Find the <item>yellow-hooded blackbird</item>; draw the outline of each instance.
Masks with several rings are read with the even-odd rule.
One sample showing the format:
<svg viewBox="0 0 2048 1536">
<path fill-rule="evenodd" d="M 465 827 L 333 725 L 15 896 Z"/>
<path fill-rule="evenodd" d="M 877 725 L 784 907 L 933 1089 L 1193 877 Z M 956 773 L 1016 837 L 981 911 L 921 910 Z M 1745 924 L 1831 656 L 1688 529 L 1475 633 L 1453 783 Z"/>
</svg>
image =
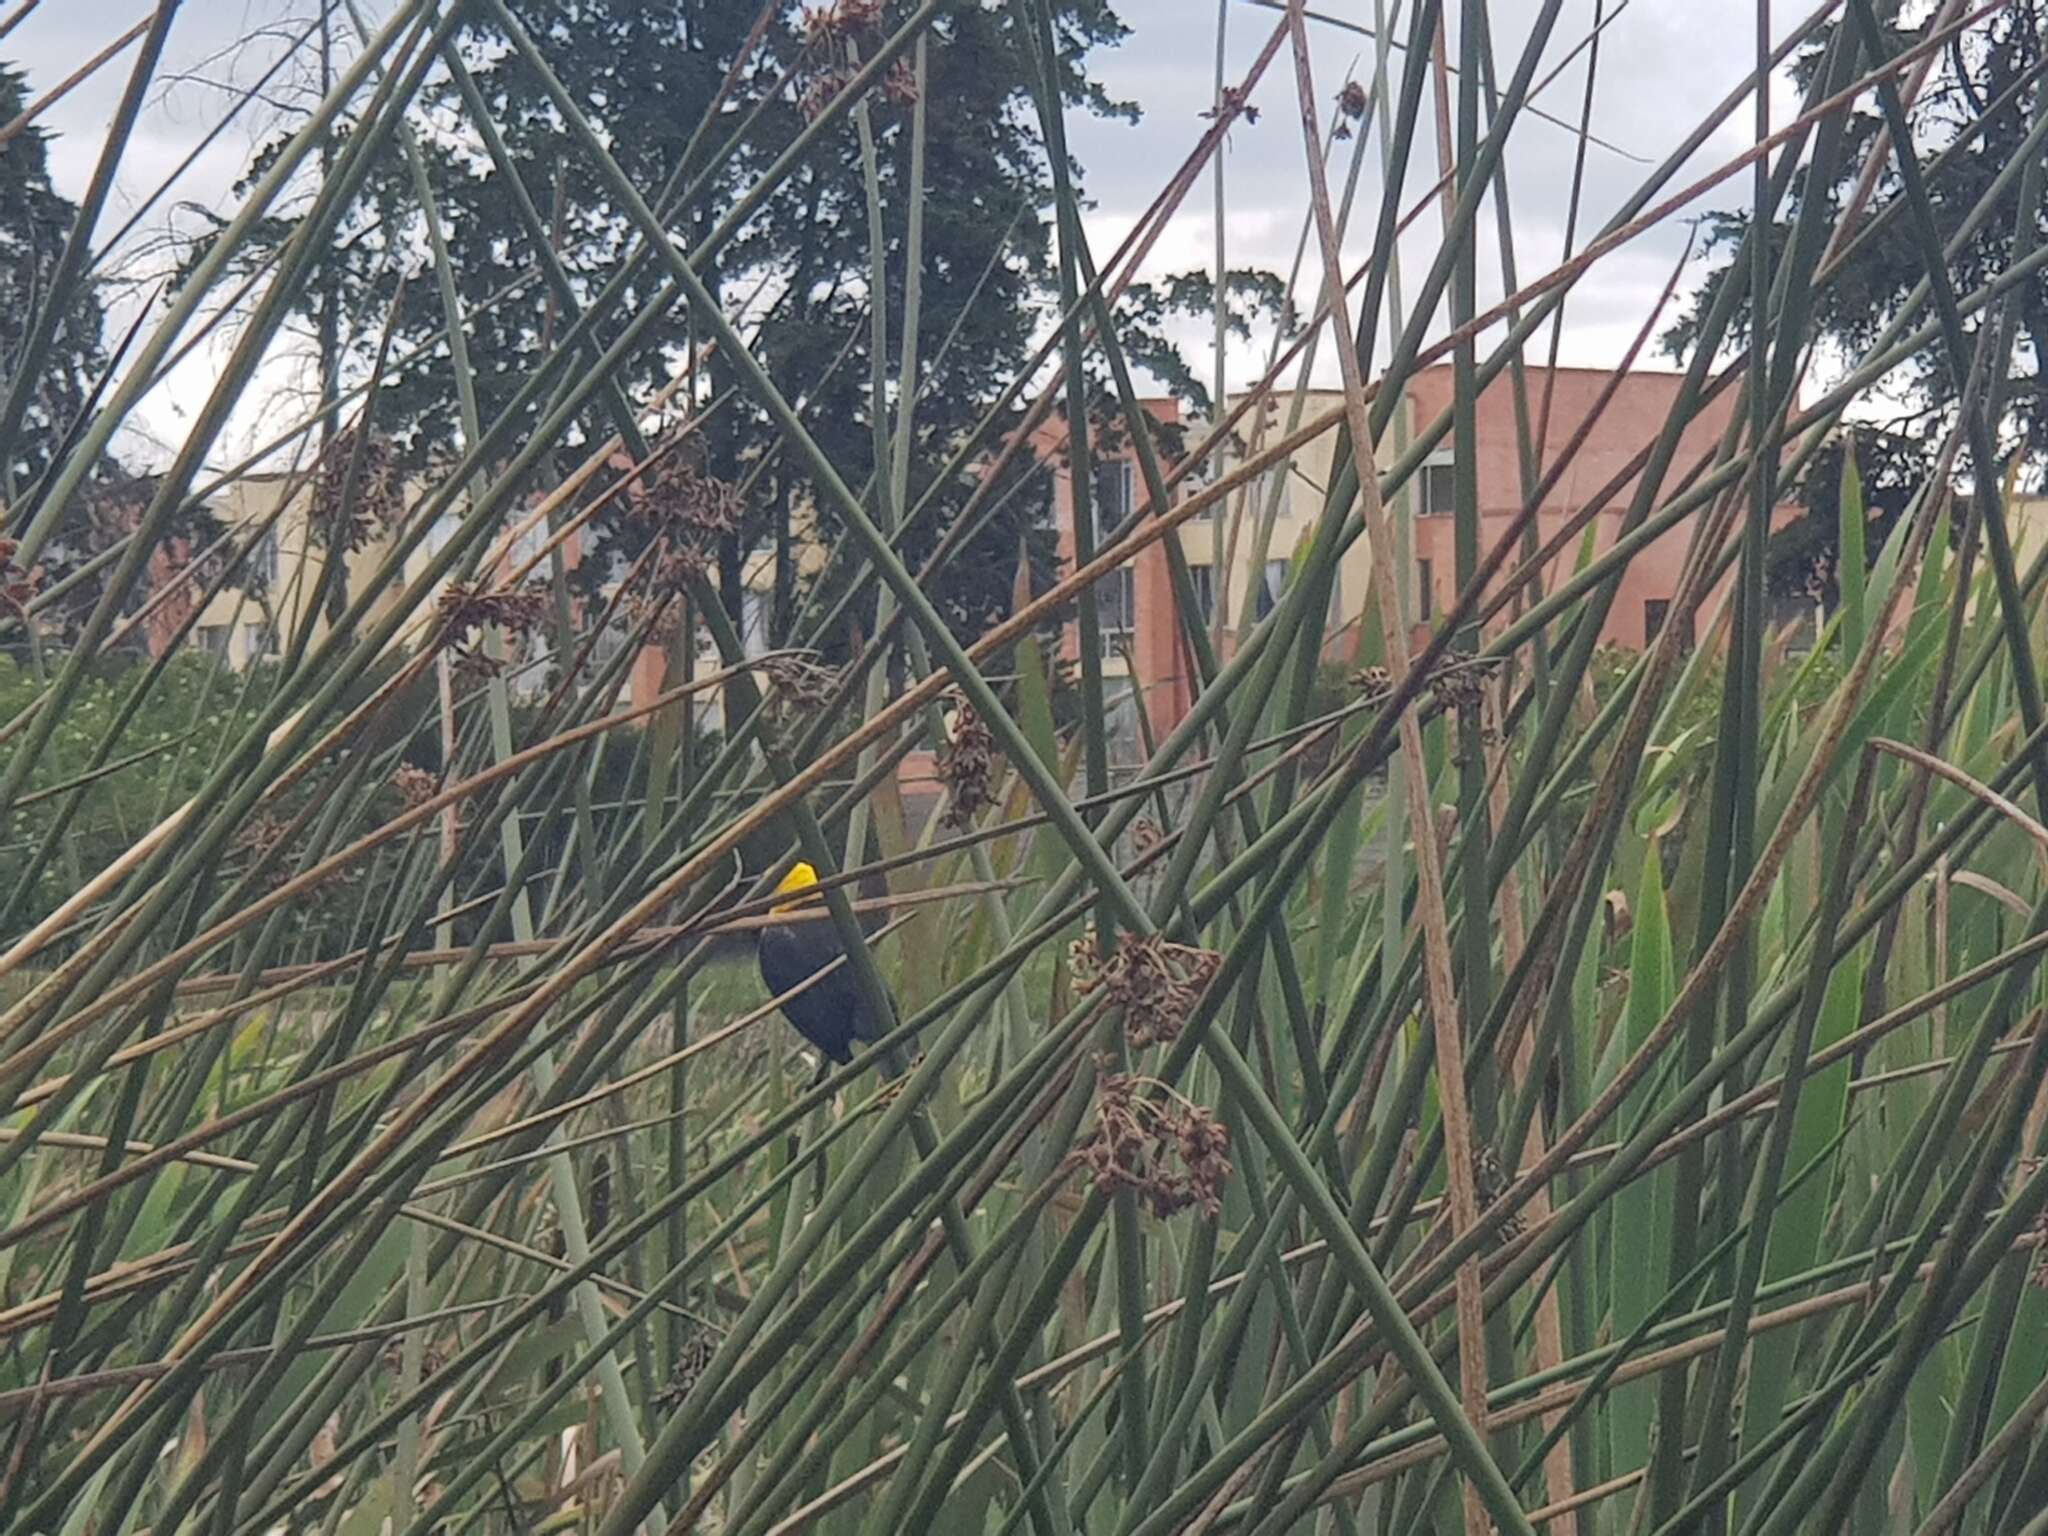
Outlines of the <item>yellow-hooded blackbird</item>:
<svg viewBox="0 0 2048 1536">
<path fill-rule="evenodd" d="M 879 1036 L 848 965 L 842 965 L 781 1005 L 781 1011 L 796 1030 L 832 1063 L 850 1064 L 856 1042 L 871 1041 Z M 760 975 L 772 996 L 788 992 L 842 956 L 836 930 L 829 921 L 817 920 L 771 924 L 760 929 L 757 950 Z M 814 866 L 800 860 L 777 885 L 775 895 L 790 898 L 771 907 L 771 914 L 788 913 L 807 903 L 803 893 L 818 886 Z M 830 1066 L 821 1064 L 820 1077 Z"/>
</svg>

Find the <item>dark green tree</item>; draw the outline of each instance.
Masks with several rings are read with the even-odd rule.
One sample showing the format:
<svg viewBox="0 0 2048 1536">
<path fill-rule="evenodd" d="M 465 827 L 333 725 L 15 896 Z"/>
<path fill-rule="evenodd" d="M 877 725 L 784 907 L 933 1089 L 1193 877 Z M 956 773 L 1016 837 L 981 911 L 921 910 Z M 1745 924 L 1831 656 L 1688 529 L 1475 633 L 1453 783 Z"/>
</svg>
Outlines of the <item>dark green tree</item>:
<svg viewBox="0 0 2048 1536">
<path fill-rule="evenodd" d="M 1839 433 L 1813 455 L 1795 490 L 1803 512 L 1774 531 L 1767 545 L 1766 588 L 1773 597 L 1817 598 L 1832 611 L 1840 590 L 1841 513 L 1844 454 L 1853 446 L 1865 515 L 1864 554 L 1866 566 L 1876 563 L 1885 542 L 1926 479 L 1927 468 L 1918 439 L 1862 425 Z"/>
<path fill-rule="evenodd" d="M 37 484 L 77 429 L 110 365 L 103 344 L 104 317 L 98 284 L 80 280 L 63 296 L 40 368 L 26 386 L 18 427 L 0 460 L 0 499 L 8 510 L 0 521 L 18 531 L 37 504 Z M 80 210 L 52 187 L 47 137 L 31 124 L 0 149 L 0 360 L 0 394 L 17 387 L 13 374 L 42 309 L 51 303 L 58 266 Z M 8 584 L 22 601 L 47 592 L 133 531 L 147 486 L 106 455 L 63 515 L 32 572 L 14 572 Z M 97 579 L 86 579 L 40 607 L 38 624 L 45 638 L 60 645 L 97 603 L 105 589 Z M 212 518 L 197 510 L 174 519 L 155 564 L 163 575 L 218 533 Z M 0 64 L 0 121 L 13 119 L 27 104 L 26 80 L 16 68 Z M 0 647 L 19 651 L 26 639 L 13 603 L 0 604 Z M 126 604 L 131 611 L 148 599 L 148 590 L 137 590 Z"/>
<path fill-rule="evenodd" d="M 49 175 L 47 138 L 41 129 L 31 124 L 0 151 L 0 355 L 11 365 L 19 358 L 40 308 L 47 302 L 55 272 L 79 210 L 53 188 Z M 67 432 L 73 427 L 107 362 L 102 347 L 103 316 L 98 290 L 83 282 L 67 297 L 41 374 L 34 380 L 4 470 L 11 504 L 47 466 Z M 0 120 L 11 120 L 28 104 L 24 76 L 12 66 L 0 65 Z M 13 388 L 11 371 L 0 384 Z"/>
<path fill-rule="evenodd" d="M 695 247 L 912 8 L 905 0 L 847 0 L 778 9 L 758 46 L 747 48 L 758 11 L 726 0 L 512 0 L 512 9 L 644 196 L 699 183 L 696 195 L 659 204 L 673 240 Z M 930 28 L 927 71 L 918 400 L 907 503 L 916 504 L 965 435 L 1022 367 L 1057 307 L 1050 180 L 1031 95 L 1039 66 L 1017 6 L 949 7 Z M 858 132 L 849 120 L 821 136 L 703 276 L 849 484 L 874 481 L 869 304 L 873 285 L 867 194 Z M 429 340 L 444 322 L 412 174 L 395 144 L 369 179 L 300 302 L 311 333 L 338 337 L 343 376 L 362 376 L 395 302 L 400 355 L 416 355 L 382 390 L 379 423 L 416 464 L 443 454 L 458 440 L 458 412 L 444 350 Z M 494 419 L 565 327 L 557 302 L 533 275 L 537 252 L 515 190 L 473 127 L 461 81 L 439 78 L 412 118 L 470 322 L 469 349 L 484 419 Z M 517 177 L 581 297 L 592 296 L 617 272 L 636 232 L 597 170 L 564 136 L 543 83 L 485 22 L 458 50 Z M 695 383 L 695 400 L 722 402 L 704 418 L 692 450 L 693 472 L 722 487 L 748 486 L 710 555 L 734 616 L 746 550 L 787 546 L 790 520 L 813 511 L 828 542 L 837 530 L 814 485 L 714 354 Z M 1049 482 L 1041 472 L 1004 489 L 1000 510 L 953 567 L 941 606 L 966 635 L 1009 607 L 1020 548 L 1042 577 L 1050 569 Z M 868 102 L 881 204 L 887 374 L 892 415 L 906 294 L 911 126 L 919 88 L 907 58 Z M 1086 75 L 1088 53 L 1125 35 L 1108 0 L 1055 0 L 1062 91 L 1070 110 L 1134 117 Z M 1166 324 L 1209 303 L 1207 284 L 1190 279 L 1133 291 L 1126 304 L 1143 331 L 1137 359 L 1200 408 L 1207 400 L 1163 336 Z M 637 402 L 668 382 L 696 337 L 680 307 L 632 357 L 619 381 Z M 581 579 L 602 583 L 655 536 L 645 507 L 616 497 L 595 530 L 602 558 L 585 562 Z M 974 483 L 962 475 L 904 541 L 907 558 L 920 561 L 965 503 Z M 1277 284 L 1249 273 L 1232 279 L 1232 322 L 1277 309 Z M 618 313 L 639 313 L 664 279 L 656 263 L 642 263 Z M 781 634 L 797 582 L 785 559 L 772 626 Z M 738 59 L 738 84 L 701 137 L 697 128 Z M 291 234 L 287 213 L 248 260 Z M 594 413 L 582 430 L 591 441 L 610 433 L 611 421 Z"/>
<path fill-rule="evenodd" d="M 2013 164 L 2035 119 L 2045 10 L 2042 0 L 2015 0 L 1974 24 L 1942 47 L 1908 115 L 1922 165 L 1943 154 L 1943 162 L 1926 180 L 1934 221 L 1945 245 L 1951 242 L 2000 174 Z M 1856 226 L 1861 231 L 1839 273 L 1811 295 L 1820 336 L 1848 355 L 1864 349 L 1896 317 L 1927 269 L 1894 157 L 1886 146 L 1871 200 Z M 2001 453 L 2039 459 L 2048 448 L 2048 276 L 2038 273 L 2012 291 L 2017 310 L 2016 342 L 2004 413 L 1994 426 Z M 1901 400 L 1900 414 L 1885 426 L 1931 453 L 1957 406 L 1956 365 L 1939 336 L 1887 381 Z M 1845 210 L 1870 149 L 1887 132 L 1876 98 L 1865 95 L 1851 116 L 1840 178 L 1818 187 L 1800 170 L 1771 238 L 1779 252 L 1805 199 L 1821 197 L 1831 223 Z M 1977 225 L 1948 264 L 1956 290 L 1967 293 L 2008 269 L 2014 258 L 2019 213 L 2019 178 L 2014 177 L 1991 215 Z M 1685 357 L 1730 270 L 1726 260 L 1703 284 L 1686 313 L 1661 339 L 1671 356 Z M 1802 89 L 1817 75 L 1829 46 L 1858 44 L 1861 31 L 1846 19 L 1823 28 L 1795 57 L 1791 72 Z M 1705 222 L 1709 250 L 1731 257 L 1750 227 L 1747 211 L 1711 213 Z M 1888 50 L 1894 54 L 1921 41 L 1935 7 L 1916 6 L 1887 33 Z M 2048 204 L 2043 204 L 2025 241 L 2034 249 L 2048 232 Z M 1746 298 L 1731 338 L 1739 342 L 1749 326 Z"/>
</svg>

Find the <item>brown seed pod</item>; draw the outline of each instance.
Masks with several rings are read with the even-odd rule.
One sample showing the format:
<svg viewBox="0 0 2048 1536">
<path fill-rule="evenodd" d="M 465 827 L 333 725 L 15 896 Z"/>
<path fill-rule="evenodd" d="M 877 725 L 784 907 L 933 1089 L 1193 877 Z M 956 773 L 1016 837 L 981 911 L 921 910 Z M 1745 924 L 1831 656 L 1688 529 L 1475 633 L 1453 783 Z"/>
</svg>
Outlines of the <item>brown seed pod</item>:
<svg viewBox="0 0 2048 1536">
<path fill-rule="evenodd" d="M 1212 1218 L 1220 1214 L 1222 1189 L 1231 1172 L 1228 1130 L 1211 1112 L 1152 1080 L 1108 1071 L 1101 1078 L 1098 1123 L 1094 1133 L 1072 1153 L 1071 1164 L 1085 1170 L 1104 1194 L 1130 1189 L 1154 1215 L 1163 1219 L 1195 1206 Z"/>
<path fill-rule="evenodd" d="M 839 672 L 818 662 L 815 653 L 777 655 L 764 659 L 760 668 L 773 685 L 779 703 L 791 709 L 804 710 L 822 709 L 831 705 L 839 680 Z"/>
<path fill-rule="evenodd" d="M 415 808 L 432 799 L 441 789 L 441 776 L 414 764 L 406 763 L 399 765 L 393 776 L 393 784 L 407 808 Z"/>
<path fill-rule="evenodd" d="M 1215 951 L 1172 943 L 1160 935 L 1125 936 L 1105 962 L 1098 957 L 1093 934 L 1075 944 L 1074 954 L 1077 989 L 1085 993 L 1101 989 L 1109 1006 L 1122 1010 L 1127 1039 L 1134 1050 L 1177 1037 L 1222 961 Z"/>
<path fill-rule="evenodd" d="M 0 599 L 18 611 L 24 610 L 35 594 L 40 583 L 41 566 L 26 570 L 15 562 L 20 545 L 13 539 L 0 539 Z"/>
<path fill-rule="evenodd" d="M 992 732 L 967 700 L 960 701 L 955 712 L 949 742 L 938 758 L 937 773 L 948 794 L 944 824 L 955 829 L 967 827 L 982 812 L 994 804 L 999 755 Z"/>
<path fill-rule="evenodd" d="M 327 548 L 341 548 L 352 554 L 366 546 L 381 530 L 400 521 L 404 512 L 403 478 L 388 436 L 371 430 L 358 456 L 356 443 L 364 429 L 359 424 L 336 433 L 321 449 L 313 469 L 308 521 L 313 537 Z"/>
<path fill-rule="evenodd" d="M 699 1324 L 690 1328 L 679 1344 L 676 1364 L 668 1380 L 656 1395 L 654 1404 L 664 1412 L 672 1412 L 684 1402 L 714 1357 L 717 1341 L 710 1330 Z"/>
<path fill-rule="evenodd" d="M 1475 1187 L 1479 1205 L 1488 1206 L 1505 1194 L 1512 1181 L 1497 1152 L 1491 1145 L 1483 1145 L 1475 1149 L 1474 1158 Z M 1498 1235 L 1502 1241 L 1510 1241 L 1520 1236 L 1525 1229 L 1521 1213 L 1515 1212 L 1505 1217 L 1498 1227 Z"/>
</svg>

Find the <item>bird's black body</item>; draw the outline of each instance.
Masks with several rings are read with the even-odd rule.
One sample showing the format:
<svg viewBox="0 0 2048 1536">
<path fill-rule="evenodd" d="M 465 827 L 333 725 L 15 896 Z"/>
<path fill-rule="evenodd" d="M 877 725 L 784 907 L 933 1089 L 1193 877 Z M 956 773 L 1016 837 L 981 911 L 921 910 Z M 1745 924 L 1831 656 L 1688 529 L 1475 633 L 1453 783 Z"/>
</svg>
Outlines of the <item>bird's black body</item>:
<svg viewBox="0 0 2048 1536">
<path fill-rule="evenodd" d="M 844 964 L 780 1006 L 784 1015 L 803 1036 L 833 1062 L 843 1065 L 851 1063 L 855 1041 L 875 1038 L 875 1034 L 849 968 Z M 772 996 L 791 990 L 840 957 L 841 951 L 831 924 L 819 921 L 770 925 L 760 931 L 757 948 L 760 973 Z"/>
</svg>

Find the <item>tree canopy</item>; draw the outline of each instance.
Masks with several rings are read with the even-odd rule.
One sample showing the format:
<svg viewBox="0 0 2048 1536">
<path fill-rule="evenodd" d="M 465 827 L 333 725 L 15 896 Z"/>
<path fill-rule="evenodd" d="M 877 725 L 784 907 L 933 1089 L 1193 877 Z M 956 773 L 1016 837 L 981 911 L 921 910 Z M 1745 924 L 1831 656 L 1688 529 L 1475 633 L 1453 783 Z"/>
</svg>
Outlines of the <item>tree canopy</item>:
<svg viewBox="0 0 2048 1536">
<path fill-rule="evenodd" d="M 0 353 L 14 366 L 52 281 L 79 210 L 54 189 L 50 180 L 47 138 L 33 123 L 17 134 L 0 154 Z M 10 502 L 49 464 L 65 434 L 74 426 L 107 362 L 102 345 L 103 313 L 96 287 L 79 283 L 57 322 L 44 368 L 33 382 L 5 471 Z M 14 67 L 0 63 L 0 120 L 12 120 L 28 105 L 24 75 Z M 13 388 L 12 372 L 3 382 Z"/>
<path fill-rule="evenodd" d="M 1988 218 L 1970 217 L 2001 176 L 2017 164 L 2038 115 L 2029 86 L 2041 67 L 2043 18 L 2041 0 L 2018 0 L 1943 44 L 1908 111 L 1908 123 L 1924 160 L 1940 156 L 1941 174 L 1924 177 L 1935 228 L 1950 251 L 1949 274 L 1957 292 L 1970 292 L 2008 269 L 2023 249 L 2035 249 L 2048 233 L 2047 209 L 2035 206 L 2030 227 L 2021 227 L 2021 177 L 2009 176 Z M 1885 147 L 1871 195 L 1855 226 L 1839 271 L 1811 295 L 1818 336 L 1846 355 L 1865 348 L 1900 315 L 1928 270 L 1895 156 Z M 2039 458 L 2048 448 L 2048 381 L 2041 366 L 2048 353 L 2048 275 L 2037 271 L 2010 289 L 2017 325 L 2004 413 L 1994 426 L 2001 453 Z M 1937 444 L 1958 403 L 1956 363 L 1938 334 L 1886 382 L 1901 406 L 1888 428 L 1923 445 Z M 1845 215 L 1870 151 L 1888 133 L 1876 97 L 1867 94 L 1847 118 L 1841 175 L 1823 187 L 1812 185 L 1804 168 L 1796 175 L 1772 236 L 1780 251 L 1806 199 L 1821 197 L 1830 224 Z M 1674 358 L 1687 355 L 1730 270 L 1724 261 L 1695 295 L 1687 312 L 1662 338 Z M 1792 75 L 1803 90 L 1815 79 L 1831 46 L 1857 44 L 1858 28 L 1842 20 L 1820 29 L 1794 57 Z M 1709 250 L 1733 254 L 1748 231 L 1751 214 L 1742 210 L 1711 213 L 1705 222 Z M 1923 41 L 1938 7 L 1915 7 L 1911 19 L 1895 20 L 1885 36 L 1892 55 Z M 1730 337 L 1738 342 L 1749 324 L 1746 297 Z"/>
<path fill-rule="evenodd" d="M 1022 369 L 1057 305 L 1049 172 L 1032 99 L 1039 73 L 1030 30 L 1015 6 L 949 8 L 933 23 L 923 82 L 905 57 L 866 103 L 880 232 L 885 355 L 873 357 L 868 165 L 855 123 L 805 137 L 815 113 L 911 7 L 874 0 L 775 9 L 757 37 L 754 8 L 709 0 L 512 0 L 511 8 L 681 248 L 692 249 L 783 154 L 800 156 L 702 276 L 848 484 L 869 484 L 875 468 L 872 379 L 879 366 L 893 420 L 905 333 L 912 200 L 922 198 L 914 433 L 906 501 L 917 502 L 956 446 Z M 430 83 L 412 128 L 457 278 L 481 418 L 494 420 L 566 326 L 557 297 L 537 274 L 536 217 L 579 297 L 624 273 L 637 230 L 611 188 L 564 135 L 544 83 L 488 25 L 460 40 L 461 69 Z M 445 455 L 461 438 L 439 292 L 427 272 L 427 218 L 403 144 L 390 144 L 301 298 L 301 316 L 333 345 L 336 373 L 361 378 L 394 318 L 393 356 L 418 359 L 395 370 L 379 395 L 378 423 L 416 464 Z M 694 382 L 697 469 L 726 487 L 747 483 L 717 557 L 729 604 L 745 551 L 780 542 L 798 510 L 814 511 L 829 542 L 834 517 L 790 454 L 763 454 L 772 426 L 714 354 Z M 968 558 L 953 561 L 943 607 L 966 634 L 1009 606 L 1021 547 L 1041 574 L 1052 558 L 1044 474 L 1007 490 Z M 1209 283 L 1191 278 L 1133 290 L 1127 300 L 1136 359 L 1199 407 L 1207 398 L 1164 334 L 1173 317 L 1207 311 Z M 1085 70 L 1088 53 L 1125 35 L 1109 0 L 1060 0 L 1054 7 L 1062 95 L 1072 109 L 1132 118 Z M 686 307 L 671 309 L 619 382 L 637 405 L 668 383 L 697 341 Z M 602 559 L 585 563 L 587 582 L 613 575 L 648 536 L 620 497 L 595 525 Z M 1277 283 L 1257 273 L 1232 277 L 1232 322 L 1276 308 Z M 972 487 L 941 486 L 938 510 L 904 544 L 912 562 L 924 555 Z M 663 282 L 656 263 L 630 271 L 624 317 L 640 314 Z M 238 257 L 256 263 L 295 227 L 288 211 Z M 922 185 L 911 189 L 912 123 L 921 95 L 926 121 Z M 474 124 L 478 101 L 502 140 L 502 161 Z M 793 575 L 783 570 L 775 623 L 785 625 Z M 732 77 L 710 133 L 692 135 Z M 274 160 L 281 138 L 258 153 L 252 176 Z M 585 430 L 601 438 L 612 426 L 593 417 Z"/>
<path fill-rule="evenodd" d="M 36 497 L 39 482 L 87 413 L 110 365 L 103 341 L 105 321 L 99 284 L 89 279 L 73 282 L 58 312 L 35 375 L 18 386 L 12 370 L 21 366 L 33 328 L 56 285 L 57 270 L 80 213 L 76 204 L 55 190 L 50 178 L 47 136 L 32 123 L 16 134 L 0 152 L 0 358 L 6 359 L 0 393 L 23 387 L 19 422 L 0 466 L 0 495 L 16 528 Z M 0 610 L 0 645 L 19 647 L 25 639 L 16 606 L 51 592 L 132 533 L 147 486 L 110 455 L 102 456 L 30 570 L 7 572 L 8 601 Z M 39 606 L 37 622 L 43 633 L 60 640 L 76 629 L 105 592 L 97 575 L 77 580 Z M 211 539 L 217 528 L 201 508 L 174 517 L 164 554 L 172 566 Z M 0 64 L 0 120 L 13 120 L 28 104 L 26 76 L 14 66 Z M 139 607 L 147 592 L 130 594 L 126 607 Z"/>
</svg>

